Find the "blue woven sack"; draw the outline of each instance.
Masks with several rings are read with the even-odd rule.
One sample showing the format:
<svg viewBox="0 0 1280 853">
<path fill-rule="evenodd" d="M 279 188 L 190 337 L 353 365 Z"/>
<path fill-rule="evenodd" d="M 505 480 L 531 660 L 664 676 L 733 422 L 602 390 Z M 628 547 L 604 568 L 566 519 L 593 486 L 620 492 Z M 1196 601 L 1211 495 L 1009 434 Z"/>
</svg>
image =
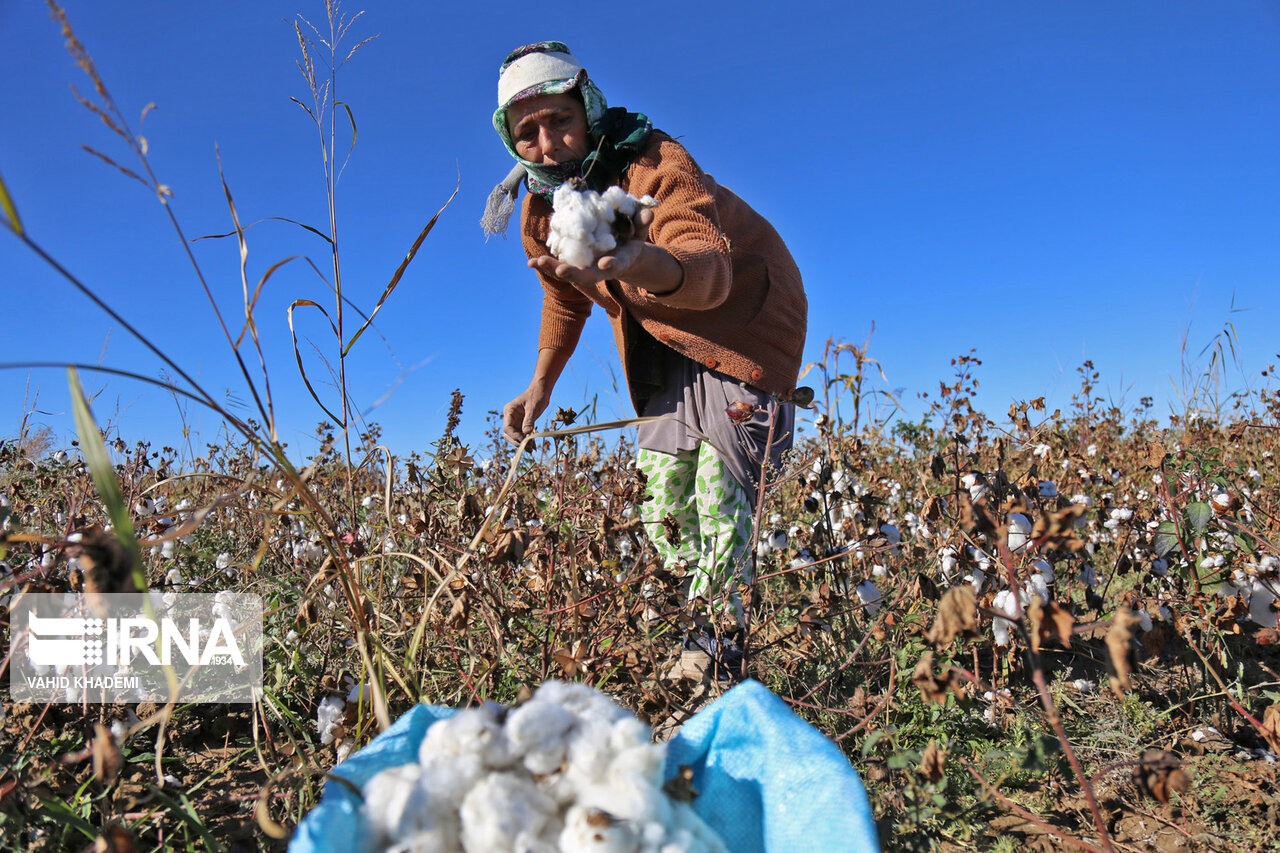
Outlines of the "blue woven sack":
<svg viewBox="0 0 1280 853">
<path fill-rule="evenodd" d="M 799 717 L 780 699 L 758 682 L 748 681 L 734 687 L 691 718 L 668 744 L 666 774 L 674 777 L 682 764 L 694 768 L 693 787 L 700 792 L 692 807 L 718 833 L 732 853 L 875 853 L 880 849 L 867 797 L 856 772 L 836 745 Z M 360 787 L 384 768 L 417 762 L 419 746 L 431 724 L 454 713 L 452 709 L 420 704 L 332 772 Z M 329 781 L 320 802 L 299 825 L 289 845 L 289 853 L 347 853 L 361 849 L 360 801 L 346 786 Z"/>
</svg>

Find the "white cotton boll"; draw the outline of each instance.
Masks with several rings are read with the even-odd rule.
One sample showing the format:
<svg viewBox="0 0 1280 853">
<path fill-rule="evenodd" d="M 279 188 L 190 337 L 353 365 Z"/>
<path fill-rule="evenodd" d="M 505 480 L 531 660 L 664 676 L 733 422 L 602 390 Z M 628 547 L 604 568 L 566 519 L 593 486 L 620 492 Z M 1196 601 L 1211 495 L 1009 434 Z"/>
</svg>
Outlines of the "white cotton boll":
<svg viewBox="0 0 1280 853">
<path fill-rule="evenodd" d="M 640 849 L 640 839 L 636 829 L 630 822 L 613 819 L 609 813 L 599 809 L 575 805 L 568 810 L 563 828 L 558 838 L 558 848 L 561 853 L 637 853 Z"/>
<path fill-rule="evenodd" d="M 1095 588 L 1102 582 L 1103 577 L 1097 573 L 1094 567 L 1089 564 L 1085 564 L 1079 572 L 1079 578 L 1082 583 L 1091 588 Z"/>
<path fill-rule="evenodd" d="M 464 797 L 459 811 L 463 849 L 471 853 L 504 853 L 535 848 L 546 825 L 553 820 L 557 810 L 555 803 L 528 777 L 514 773 L 494 773 L 480 780 Z"/>
<path fill-rule="evenodd" d="M 1040 558 L 1032 563 L 1031 568 L 1033 572 L 1042 575 L 1047 583 L 1053 583 L 1055 579 L 1055 574 L 1051 564 L 1046 559 Z"/>
<path fill-rule="evenodd" d="M 425 765 L 430 762 L 434 754 L 453 755 L 476 754 L 489 768 L 500 768 L 508 766 L 515 760 L 513 756 L 514 750 L 502 725 L 498 722 L 495 710 L 489 707 L 465 709 L 429 727 L 419 751 L 419 762 Z"/>
<path fill-rule="evenodd" d="M 449 833 L 442 829 L 437 828 L 414 834 L 408 837 L 403 838 L 384 848 L 378 847 L 378 853 L 458 853 L 458 843 L 456 833 Z"/>
<path fill-rule="evenodd" d="M 994 597 L 992 606 L 994 610 L 1006 614 L 1009 618 L 997 616 L 993 618 L 993 632 L 997 646 L 1006 647 L 1010 644 L 1010 634 L 1014 623 L 1011 619 L 1017 615 L 1017 606 L 1014 592 L 1008 589 L 999 591 Z M 1021 597 L 1023 606 L 1030 599 L 1024 593 Z"/>
<path fill-rule="evenodd" d="M 780 551 L 785 549 L 788 544 L 788 535 L 785 531 L 779 530 L 774 530 L 769 536 L 769 547 L 775 551 Z"/>
<path fill-rule="evenodd" d="M 1249 618 L 1254 622 L 1264 627 L 1277 627 L 1277 612 L 1271 608 L 1277 597 L 1270 584 L 1261 581 L 1252 578 L 1248 592 Z"/>
<path fill-rule="evenodd" d="M 522 758 L 526 769 L 535 774 L 549 774 L 557 771 L 564 760 L 566 747 L 566 736 L 575 723 L 574 715 L 559 705 L 546 701 L 540 701 L 536 698 L 509 712 L 506 723 L 506 734 L 514 754 Z"/>
<path fill-rule="evenodd" d="M 1150 613 L 1144 609 L 1136 611 L 1134 614 L 1139 620 L 1139 625 L 1144 633 L 1152 630 L 1153 626 L 1153 622 Z"/>
<path fill-rule="evenodd" d="M 611 766 L 606 779 L 579 791 L 578 805 L 603 810 L 618 818 L 637 823 L 654 821 L 671 824 L 671 800 L 662 792 L 661 784 L 655 784 L 651 776 L 626 770 L 624 766 Z"/>
<path fill-rule="evenodd" d="M 864 606 L 866 614 L 870 617 L 875 617 L 880 609 L 883 595 L 872 581 L 867 580 L 857 586 L 856 593 L 859 599 Z"/>
<path fill-rule="evenodd" d="M 345 703 L 338 696 L 327 696 L 317 708 L 317 730 L 324 746 L 334 742 L 336 729 L 341 725 L 345 710 Z"/>
<path fill-rule="evenodd" d="M 981 594 L 984 586 L 986 575 L 982 568 L 974 568 L 972 572 L 964 577 L 964 580 L 972 585 L 976 594 Z"/>
<path fill-rule="evenodd" d="M 1016 552 L 1022 549 L 1028 543 L 1032 528 L 1031 520 L 1023 513 L 1010 513 L 1008 517 L 1008 546 L 1010 550 Z"/>
<path fill-rule="evenodd" d="M 411 800 L 420 775 L 420 768 L 415 764 L 405 764 L 384 769 L 373 776 L 362 788 L 363 798 L 362 814 L 366 825 L 375 837 L 375 843 L 381 845 L 404 835 L 407 829 L 412 829 L 415 821 L 421 821 L 420 813 L 416 809 L 406 814 L 406 808 Z M 426 825 L 419 825 L 416 830 L 426 829 Z"/>
<path fill-rule="evenodd" d="M 1054 482 L 1045 480 L 1038 483 L 1039 496 L 1045 499 L 1049 499 L 1058 497 L 1058 489 Z"/>
<path fill-rule="evenodd" d="M 1050 599 L 1048 584 L 1044 575 L 1039 573 L 1033 573 L 1025 585 L 1025 591 L 1028 595 L 1033 594 L 1037 595 L 1041 600 L 1043 604 L 1047 604 Z"/>
<path fill-rule="evenodd" d="M 939 568 L 942 579 L 948 584 L 952 584 L 958 565 L 958 560 L 955 549 L 948 547 L 940 550 L 939 555 Z"/>
<path fill-rule="evenodd" d="M 1042 443 L 1037 444 L 1033 450 L 1033 455 L 1038 458 L 1043 459 L 1047 457 L 1051 451 L 1051 448 L 1048 444 Z"/>
<path fill-rule="evenodd" d="M 1097 687 L 1096 682 L 1085 679 L 1077 679 L 1072 682 L 1072 686 L 1077 690 L 1081 692 L 1088 693 L 1093 692 Z"/>
<path fill-rule="evenodd" d="M 887 569 L 884 565 L 878 564 L 874 564 L 872 567 L 872 576 L 882 578 L 887 576 Z"/>
<path fill-rule="evenodd" d="M 673 808 L 673 817 L 672 824 L 674 828 L 670 835 L 677 846 L 676 850 L 688 853 L 728 853 L 723 841 L 697 814 L 688 803 L 674 803 Z M 663 847 L 664 852 L 671 848 Z"/>
</svg>

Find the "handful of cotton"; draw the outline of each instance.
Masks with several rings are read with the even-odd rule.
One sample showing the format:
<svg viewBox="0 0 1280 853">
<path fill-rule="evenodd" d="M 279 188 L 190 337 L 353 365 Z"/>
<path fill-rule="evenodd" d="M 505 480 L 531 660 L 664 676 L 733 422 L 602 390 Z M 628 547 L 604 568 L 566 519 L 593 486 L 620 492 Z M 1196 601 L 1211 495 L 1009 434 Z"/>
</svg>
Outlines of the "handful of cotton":
<svg viewBox="0 0 1280 853">
<path fill-rule="evenodd" d="M 580 268 L 591 267 L 599 257 L 617 248 L 618 240 L 630 237 L 633 229 L 632 217 L 640 208 L 656 206 L 656 201 L 648 195 L 638 199 L 615 185 L 600 193 L 587 189 L 579 189 L 581 181 L 571 180 L 562 184 L 554 193 L 548 248 L 557 259 Z"/>
<path fill-rule="evenodd" d="M 686 802 L 674 800 L 664 792 L 665 744 L 651 744 L 648 728 L 597 690 L 580 684 L 547 681 L 526 703 L 510 709 L 494 705 L 465 710 L 429 726 L 416 763 L 389 768 L 372 777 L 363 789 L 367 850 L 401 853 L 728 853 L 723 843 Z"/>
</svg>

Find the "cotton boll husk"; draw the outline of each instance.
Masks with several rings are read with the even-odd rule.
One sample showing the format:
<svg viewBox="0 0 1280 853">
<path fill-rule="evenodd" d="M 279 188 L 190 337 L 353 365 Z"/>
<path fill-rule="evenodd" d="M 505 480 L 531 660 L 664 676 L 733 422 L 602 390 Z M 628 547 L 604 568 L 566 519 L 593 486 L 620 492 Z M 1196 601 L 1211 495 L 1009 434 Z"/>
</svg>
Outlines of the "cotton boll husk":
<svg viewBox="0 0 1280 853">
<path fill-rule="evenodd" d="M 516 773 L 494 773 L 484 778 L 471 789 L 463 800 L 459 811 L 461 822 L 463 848 L 470 853 L 506 853 L 520 849 L 529 850 L 557 812 L 556 804 L 536 786 L 532 779 Z"/>
</svg>

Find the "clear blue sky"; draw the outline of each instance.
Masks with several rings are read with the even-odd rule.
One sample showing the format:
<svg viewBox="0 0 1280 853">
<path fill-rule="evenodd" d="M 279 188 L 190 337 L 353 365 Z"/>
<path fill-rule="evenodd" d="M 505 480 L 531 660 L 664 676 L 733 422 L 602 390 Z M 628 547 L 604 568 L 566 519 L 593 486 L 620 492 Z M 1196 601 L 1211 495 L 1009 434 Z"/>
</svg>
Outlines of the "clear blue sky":
<svg viewBox="0 0 1280 853">
<path fill-rule="evenodd" d="M 1227 321 L 1236 323 L 1246 380 L 1275 359 L 1280 300 L 1280 4 L 1258 0 L 827 2 L 703 2 L 680 5 L 678 15 L 632 4 L 589 4 L 559 14 L 531 4 L 369 2 L 351 36 L 378 35 L 340 71 L 337 96 L 353 109 L 360 136 L 338 189 L 340 239 L 347 296 L 369 311 L 415 236 L 461 178 L 461 189 L 384 310 L 353 354 L 348 374 L 360 407 L 392 394 L 371 414 L 397 453 L 425 447 L 440 433 L 452 388 L 467 394 L 462 435 L 477 442 L 485 415 L 525 388 L 535 353 L 540 292 L 516 238 L 485 242 L 477 223 L 486 194 L 511 164 L 490 125 L 499 62 L 517 44 L 551 38 L 567 41 L 613 104 L 643 111 L 684 142 L 704 168 L 769 218 L 787 240 L 803 272 L 810 301 L 809 358 L 817 358 L 828 336 L 860 342 L 875 323 L 870 351 L 908 402 L 949 376 L 948 359 L 976 347 L 987 412 L 1040 395 L 1065 406 L 1086 357 L 1103 372 L 1103 392 L 1131 404 L 1146 394 L 1171 404 L 1185 329 L 1192 358 Z M 226 232 L 231 224 L 218 179 L 215 144 L 243 222 L 276 215 L 327 227 L 316 132 L 289 96 L 307 99 L 289 20 L 298 12 L 321 24 L 323 4 L 244 0 L 207 4 L 67 0 L 70 17 L 127 117 L 155 102 L 144 126 L 156 172 L 174 191 L 173 206 L 188 236 Z M 145 190 L 79 150 L 82 142 L 122 158 L 128 153 L 68 92 L 68 83 L 88 91 L 42 1 L 0 0 L 0 168 L 30 234 L 222 399 L 249 400 L 216 324 L 160 206 Z M 157 376 L 159 363 L 8 234 L 0 232 L 1 361 L 92 361 Z M 301 449 L 321 415 L 297 379 L 284 310 L 294 298 L 333 303 L 323 284 L 298 260 L 271 278 L 257 311 L 283 437 Z M 608 323 L 596 316 L 558 390 L 555 405 L 578 406 L 597 394 L 599 419 L 629 415 Z M 124 380 L 96 380 L 95 412 L 130 438 L 175 442 L 178 410 L 164 392 Z M 28 388 L 40 390 L 34 420 L 66 433 L 71 424 L 61 371 L 0 373 L 0 437 L 18 429 Z M 248 231 L 251 285 L 277 260 L 301 253 L 327 268 L 323 241 L 292 225 L 268 221 Z M 241 312 L 238 256 L 233 240 L 196 243 L 196 254 L 230 322 Z M 318 313 L 298 320 L 312 376 L 325 381 L 316 348 L 332 360 L 337 350 Z M 186 415 L 204 440 L 216 440 L 216 420 L 193 407 Z"/>
</svg>

